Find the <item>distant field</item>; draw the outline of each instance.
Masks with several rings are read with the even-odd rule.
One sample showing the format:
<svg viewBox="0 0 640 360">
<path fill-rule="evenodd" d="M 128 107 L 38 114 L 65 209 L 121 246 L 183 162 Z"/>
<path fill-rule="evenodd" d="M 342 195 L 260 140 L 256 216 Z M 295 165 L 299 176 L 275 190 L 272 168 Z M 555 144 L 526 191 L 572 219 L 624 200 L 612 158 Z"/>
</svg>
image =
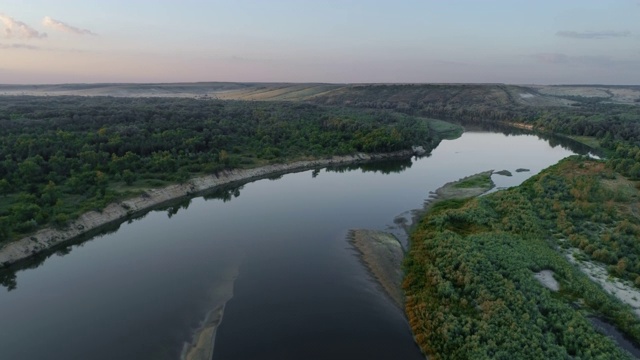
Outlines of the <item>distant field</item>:
<svg viewBox="0 0 640 360">
<path fill-rule="evenodd" d="M 423 102 L 428 102 L 445 97 L 453 99 L 477 101 L 480 97 L 489 100 L 489 104 L 512 103 L 531 106 L 568 106 L 585 101 L 589 102 L 600 101 L 611 103 L 640 105 L 640 86 L 610 86 L 606 85 L 590 86 L 576 85 L 558 86 L 483 84 L 339 84 L 313 83 L 244 83 L 222 82 L 204 82 L 200 83 L 120 84 L 63 84 L 41 85 L 0 85 L 0 95 L 60 96 L 65 95 L 131 97 L 175 97 L 205 99 L 212 98 L 227 100 L 284 101 L 312 101 L 336 104 L 353 94 L 369 97 L 371 90 L 375 90 L 376 100 L 384 100 L 386 91 L 390 101 L 400 101 L 404 98 L 418 99 Z"/>
<path fill-rule="evenodd" d="M 538 89 L 539 93 L 556 97 L 576 98 L 599 99 L 606 102 L 625 104 L 636 104 L 640 103 L 640 87 L 636 86 L 611 86 L 600 85 L 596 86 L 545 86 Z"/>
<path fill-rule="evenodd" d="M 345 85 L 322 84 L 251 83 L 182 83 L 160 84 L 71 84 L 49 85 L 0 85 L 0 95 L 62 96 L 103 96 L 126 97 L 172 97 L 205 99 L 212 98 L 227 100 L 301 100 L 342 87 Z"/>
</svg>

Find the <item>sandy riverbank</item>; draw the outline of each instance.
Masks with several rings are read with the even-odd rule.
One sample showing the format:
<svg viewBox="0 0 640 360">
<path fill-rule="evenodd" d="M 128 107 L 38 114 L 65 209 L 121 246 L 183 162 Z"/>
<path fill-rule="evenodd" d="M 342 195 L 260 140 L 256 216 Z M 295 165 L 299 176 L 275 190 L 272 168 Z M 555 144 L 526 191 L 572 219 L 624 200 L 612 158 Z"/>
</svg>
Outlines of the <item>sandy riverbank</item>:
<svg viewBox="0 0 640 360">
<path fill-rule="evenodd" d="M 219 281 L 214 288 L 210 290 L 211 303 L 212 309 L 206 315 L 199 327 L 195 330 L 189 343 L 185 343 L 179 360 L 210 360 L 213 356 L 215 341 L 217 330 L 223 320 L 224 310 L 227 302 L 233 297 L 234 285 L 235 281 L 239 274 L 239 262 L 227 269 L 222 277 L 223 280 Z"/>
<path fill-rule="evenodd" d="M 44 228 L 33 234 L 3 245 L 0 249 L 0 268 L 28 258 L 62 244 L 106 225 L 123 221 L 132 216 L 142 213 L 162 204 L 179 198 L 193 196 L 205 191 L 227 184 L 239 182 L 246 182 L 279 174 L 335 165 L 355 164 L 387 159 L 408 157 L 413 155 L 413 151 L 406 150 L 391 153 L 377 154 L 360 154 L 322 159 L 298 161 L 285 164 L 277 164 L 249 169 L 238 169 L 226 171 L 215 175 L 209 175 L 196 177 L 182 184 L 170 185 L 162 188 L 152 189 L 139 196 L 118 202 L 110 204 L 100 212 L 92 211 L 83 214 L 77 219 L 73 221 L 64 229 Z"/>
<path fill-rule="evenodd" d="M 401 287 L 403 275 L 402 264 L 405 249 L 409 246 L 393 234 L 383 231 L 361 229 L 349 230 L 348 240 L 359 253 L 360 259 L 387 294 L 400 308 L 404 308 L 404 295 Z M 426 200 L 422 210 L 412 210 L 413 218 L 411 224 L 404 218 L 400 221 L 394 221 L 405 230 L 408 235 L 411 231 L 414 225 L 437 202 L 450 199 L 460 199 L 478 196 L 496 187 L 491 178 L 493 171 L 486 171 L 447 183 L 432 193 L 430 198 Z"/>
<path fill-rule="evenodd" d="M 404 252 L 400 243 L 393 235 L 382 231 L 360 229 L 350 230 L 348 235 L 349 241 L 360 252 L 360 258 L 374 277 L 399 308 L 404 309 L 404 298 L 401 285 L 403 274 L 401 265 L 404 257 Z"/>
<path fill-rule="evenodd" d="M 440 201 L 458 199 L 462 199 L 480 196 L 495 188 L 495 184 L 491 178 L 495 172 L 492 170 L 487 171 L 465 177 L 455 181 L 447 183 L 430 194 L 430 197 L 425 201 L 422 209 L 412 210 L 412 217 L 411 222 L 401 222 L 408 235 L 418 223 L 421 218 L 428 212 L 431 207 Z"/>
</svg>

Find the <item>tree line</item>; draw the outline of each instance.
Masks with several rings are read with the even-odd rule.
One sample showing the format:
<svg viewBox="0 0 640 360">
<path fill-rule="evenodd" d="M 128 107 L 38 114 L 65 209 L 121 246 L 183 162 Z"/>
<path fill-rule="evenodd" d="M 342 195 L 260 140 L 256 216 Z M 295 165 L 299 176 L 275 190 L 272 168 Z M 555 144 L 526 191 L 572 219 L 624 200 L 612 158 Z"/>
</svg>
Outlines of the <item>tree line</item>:
<svg viewBox="0 0 640 360">
<path fill-rule="evenodd" d="M 143 188 L 163 185 L 169 182 L 182 182 L 196 174 L 210 174 L 236 167 L 248 167 L 306 157 L 321 157 L 359 152 L 386 152 L 408 149 L 414 144 L 432 148 L 439 140 L 420 119 L 387 111 L 331 108 L 310 104 L 250 102 L 180 99 L 89 97 L 0 97 L 0 241 L 5 241 L 30 232 L 42 225 L 63 226 L 84 211 L 101 209 L 116 199 L 142 192 Z"/>
</svg>

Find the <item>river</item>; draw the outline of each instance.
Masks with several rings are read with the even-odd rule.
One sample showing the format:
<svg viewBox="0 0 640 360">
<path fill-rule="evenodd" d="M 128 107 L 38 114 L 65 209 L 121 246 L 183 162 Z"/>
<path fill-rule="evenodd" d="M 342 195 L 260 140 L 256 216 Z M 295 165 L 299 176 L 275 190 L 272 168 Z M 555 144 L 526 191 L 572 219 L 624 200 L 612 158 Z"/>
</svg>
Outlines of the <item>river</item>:
<svg viewBox="0 0 640 360">
<path fill-rule="evenodd" d="M 507 135 L 492 132 L 472 131 L 457 139 L 443 141 L 428 157 L 361 166 L 299 172 L 272 179 L 264 179 L 178 203 L 168 208 L 149 212 L 145 216 L 11 270 L 0 273 L 4 287 L 0 288 L 0 359 L 179 359 L 184 348 L 212 309 L 225 309 L 215 340 L 214 360 L 237 359 L 422 359 L 402 312 L 381 290 L 362 265 L 345 237 L 350 228 L 385 229 L 394 225 L 395 216 L 420 207 L 431 192 L 447 182 L 486 170 L 509 170 L 514 176 L 492 176 L 498 187 L 514 186 L 575 151 L 532 135 Z M 531 171 L 516 172 L 521 167 Z"/>
</svg>

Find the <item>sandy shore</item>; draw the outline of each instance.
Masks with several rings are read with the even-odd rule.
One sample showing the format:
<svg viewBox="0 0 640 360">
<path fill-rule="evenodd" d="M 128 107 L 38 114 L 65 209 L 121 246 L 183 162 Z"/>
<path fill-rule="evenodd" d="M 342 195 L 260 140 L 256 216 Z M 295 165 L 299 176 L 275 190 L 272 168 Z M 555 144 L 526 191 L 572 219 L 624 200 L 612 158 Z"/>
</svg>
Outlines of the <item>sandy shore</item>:
<svg viewBox="0 0 640 360">
<path fill-rule="evenodd" d="M 219 281 L 210 291 L 212 310 L 208 312 L 199 327 L 195 330 L 189 343 L 185 343 L 179 360 L 210 360 L 213 356 L 215 341 L 217 330 L 223 320 L 224 310 L 227 302 L 233 297 L 234 285 L 236 279 L 239 273 L 239 262 L 224 272 L 223 280 Z"/>
<path fill-rule="evenodd" d="M 404 251 L 408 246 L 407 239 L 400 239 L 395 235 L 389 232 L 363 229 L 357 229 L 349 231 L 348 238 L 350 242 L 359 253 L 361 260 L 375 279 L 400 308 L 404 309 L 404 297 L 401 285 L 403 276 L 402 263 L 404 256 Z M 489 177 L 495 172 L 489 171 L 476 174 L 447 183 L 432 193 L 430 198 L 425 201 L 424 208 L 420 210 L 414 210 L 405 214 L 411 213 L 414 218 L 410 220 L 402 217 L 399 221 L 397 217 L 394 222 L 408 234 L 412 231 L 412 228 L 427 211 L 437 202 L 449 199 L 460 199 L 478 196 L 485 193 L 496 186 L 491 179 L 483 186 L 481 181 L 478 186 L 460 187 L 460 183 L 471 182 L 483 177 Z"/>
<path fill-rule="evenodd" d="M 349 231 L 348 238 L 352 245 L 359 251 L 361 260 L 385 291 L 394 301 L 400 309 L 404 309 L 404 298 L 401 286 L 403 276 L 402 267 L 402 263 L 404 256 L 404 252 L 400 243 L 393 235 L 383 231 L 359 229 Z"/>
<path fill-rule="evenodd" d="M 299 161 L 286 164 L 278 164 L 249 169 L 238 169 L 226 171 L 215 175 L 207 175 L 194 178 L 182 184 L 176 184 L 148 191 L 140 196 L 110 204 L 100 212 L 92 211 L 83 214 L 64 229 L 44 228 L 33 234 L 3 245 L 0 249 L 0 268 L 25 259 L 74 239 L 90 231 L 98 229 L 106 225 L 123 221 L 130 217 L 167 202 L 183 197 L 194 196 L 202 192 L 224 185 L 237 182 L 246 182 L 279 174 L 335 165 L 362 163 L 385 159 L 409 157 L 414 154 L 410 149 L 391 153 L 377 154 L 360 154 L 323 159 Z"/>
<path fill-rule="evenodd" d="M 412 210 L 412 218 L 410 222 L 403 222 L 402 225 L 406 233 L 410 234 L 415 226 L 419 223 L 420 219 L 427 213 L 432 206 L 441 201 L 455 199 L 462 199 L 480 196 L 495 188 L 495 184 L 492 179 L 487 186 L 465 187 L 458 187 L 457 185 L 465 181 L 485 176 L 490 176 L 494 174 L 493 170 L 487 171 L 465 177 L 455 181 L 447 183 L 430 194 L 430 197 L 425 201 L 422 209 Z"/>
</svg>

